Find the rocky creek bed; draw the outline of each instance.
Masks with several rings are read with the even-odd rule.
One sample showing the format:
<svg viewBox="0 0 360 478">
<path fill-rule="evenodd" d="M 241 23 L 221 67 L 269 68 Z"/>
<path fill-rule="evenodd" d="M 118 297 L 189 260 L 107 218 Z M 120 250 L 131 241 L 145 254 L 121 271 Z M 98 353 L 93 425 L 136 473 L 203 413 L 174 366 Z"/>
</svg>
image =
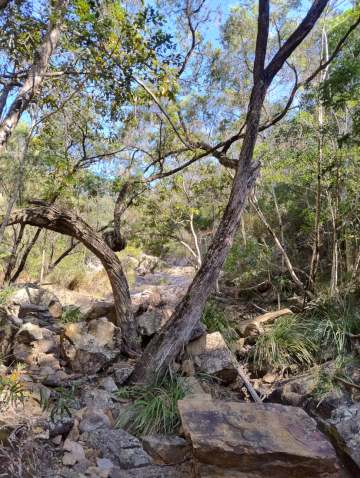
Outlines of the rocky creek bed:
<svg viewBox="0 0 360 478">
<path fill-rule="evenodd" d="M 244 352 L 246 337 L 280 313 L 248 319 L 240 324 L 243 337 L 234 349 L 230 350 L 220 332 L 208 333 L 202 324 L 194 331 L 192 339 L 174 366 L 174 370 L 183 376 L 187 386 L 185 395 L 178 403 L 181 424 L 176 435 L 148 434 L 136 437 L 118 425 L 132 400 L 121 398 L 116 392 L 130 378 L 135 362 L 119 355 L 120 330 L 113 324 L 114 308 L 110 298 L 105 301 L 76 300 L 76 293 L 72 297 L 73 304 L 79 306 L 77 321 L 63 323 L 60 319 L 71 298 L 62 299 L 61 292 L 32 286 L 18 288 L 12 297 L 9 306 L 0 308 L 0 352 L 5 359 L 1 369 L 2 380 L 10 385 L 1 396 L 0 435 L 0 477 L 115 478 L 120 477 L 163 478 L 198 477 L 261 478 L 271 476 L 278 478 L 316 478 L 360 476 L 360 410 L 358 388 L 346 387 L 328 394 L 320 404 L 314 399 L 315 376 L 311 371 L 299 377 L 278 380 L 277 376 L 251 381 L 256 390 L 264 399 L 264 403 L 252 403 L 239 373 L 239 360 Z M 183 275 L 176 269 L 166 273 L 166 284 L 162 284 L 164 277 L 158 274 L 145 274 L 137 282 L 132 293 L 135 315 L 145 345 L 168 319 L 191 278 L 190 271 Z M 9 387 L 15 384 L 20 387 L 21 401 L 9 401 Z M 360 370 L 353 368 L 348 371 L 354 384 L 360 384 Z"/>
</svg>

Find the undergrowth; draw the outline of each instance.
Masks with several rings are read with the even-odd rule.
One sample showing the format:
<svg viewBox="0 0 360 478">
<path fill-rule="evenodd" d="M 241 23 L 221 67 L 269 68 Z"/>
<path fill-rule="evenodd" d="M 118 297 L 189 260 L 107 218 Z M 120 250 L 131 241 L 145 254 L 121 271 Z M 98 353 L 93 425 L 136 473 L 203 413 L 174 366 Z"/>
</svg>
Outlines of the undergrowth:
<svg viewBox="0 0 360 478">
<path fill-rule="evenodd" d="M 315 355 L 317 348 L 316 344 L 307 333 L 306 326 L 300 322 L 296 316 L 289 315 L 279 318 L 272 327 L 259 337 L 252 351 L 252 358 L 260 370 L 267 369 L 279 369 L 294 365 L 304 368 L 313 364 L 315 359 Z"/>
<path fill-rule="evenodd" d="M 138 385 L 130 387 L 121 387 L 116 394 L 118 398 L 134 400 L 125 413 L 119 418 L 116 424 L 117 427 L 125 428 L 137 435 L 151 434 L 155 433 L 170 434 L 176 431 L 180 425 L 180 419 L 177 406 L 177 402 L 185 397 L 186 391 L 184 380 L 180 376 L 167 374 L 163 379 L 154 381 L 154 383 L 147 385 Z"/>
<path fill-rule="evenodd" d="M 61 318 L 61 322 L 65 324 L 78 322 L 81 318 L 81 312 L 79 307 L 74 306 L 70 306 L 63 311 Z"/>
<path fill-rule="evenodd" d="M 213 302 L 208 302 L 204 310 L 202 317 L 202 322 L 207 327 L 207 333 L 220 332 L 227 343 L 233 342 L 239 338 L 237 331 L 230 325 L 225 317 L 224 312 Z"/>
<path fill-rule="evenodd" d="M 25 391 L 22 384 L 19 379 L 17 371 L 15 371 L 10 375 L 0 375 L 0 410 L 9 406 L 15 406 L 20 403 L 24 403 L 25 397 Z"/>
<path fill-rule="evenodd" d="M 358 306 L 348 297 L 341 299 L 324 299 L 310 306 L 301 314 L 285 316 L 280 318 L 259 337 L 252 351 L 252 360 L 259 369 L 284 369 L 289 366 L 294 365 L 301 369 L 309 367 L 316 363 L 321 363 L 328 360 L 340 360 L 351 352 L 351 343 L 350 338 L 351 334 L 360 334 L 360 314 Z"/>
<path fill-rule="evenodd" d="M 0 291 L 0 305 L 6 305 L 10 297 L 12 296 L 16 289 L 16 287 L 10 286 L 6 286 L 8 287 L 1 288 Z"/>
</svg>

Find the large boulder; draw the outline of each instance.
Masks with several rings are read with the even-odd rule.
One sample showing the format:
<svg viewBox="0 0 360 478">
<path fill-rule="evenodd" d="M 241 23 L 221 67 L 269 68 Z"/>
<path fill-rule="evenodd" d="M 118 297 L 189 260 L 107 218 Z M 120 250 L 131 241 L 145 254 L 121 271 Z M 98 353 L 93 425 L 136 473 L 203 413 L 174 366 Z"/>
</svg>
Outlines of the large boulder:
<svg viewBox="0 0 360 478">
<path fill-rule="evenodd" d="M 228 384 L 236 380 L 238 373 L 238 364 L 235 357 L 226 344 L 220 332 L 215 332 L 210 334 L 206 334 L 188 344 L 186 348 L 186 354 L 193 360 L 196 370 L 203 373 L 214 376 L 221 380 L 224 384 Z"/>
<path fill-rule="evenodd" d="M 64 337 L 68 340 L 64 340 L 64 349 L 69 366 L 76 372 L 89 373 L 94 374 L 115 358 L 118 352 L 117 344 L 119 339 L 118 330 L 112 322 L 104 318 L 94 319 L 89 322 L 80 322 L 67 324 L 64 329 Z"/>
<path fill-rule="evenodd" d="M 338 408 L 333 412 L 328 424 L 327 430 L 329 435 L 332 439 L 335 446 L 339 453 L 344 457 L 356 474 L 356 476 L 360 476 L 360 403 L 355 403 L 350 406 L 345 405 Z"/>
<path fill-rule="evenodd" d="M 284 406 L 276 404 L 228 402 L 195 398 L 180 400 L 178 404 L 183 430 L 192 443 L 193 453 L 198 465 L 198 476 L 205 478 L 225 476 L 233 478 L 264 478 L 270 476 L 278 478 L 331 478 L 339 477 L 340 470 L 335 452 L 331 444 L 317 428 L 315 421 L 306 414 L 301 408 Z"/>
<path fill-rule="evenodd" d="M 42 306 L 47 309 L 53 318 L 60 318 L 62 314 L 62 306 L 57 296 L 52 292 L 44 288 L 34 285 L 27 285 L 20 288 L 12 295 L 10 300 L 12 304 L 20 307 L 24 307 L 28 304 L 32 304 L 38 306 Z"/>
</svg>

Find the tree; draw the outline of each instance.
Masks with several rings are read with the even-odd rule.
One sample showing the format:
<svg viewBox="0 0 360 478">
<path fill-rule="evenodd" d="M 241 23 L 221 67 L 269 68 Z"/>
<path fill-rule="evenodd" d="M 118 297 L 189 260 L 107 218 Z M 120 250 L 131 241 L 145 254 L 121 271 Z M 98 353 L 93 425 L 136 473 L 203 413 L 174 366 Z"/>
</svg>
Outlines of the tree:
<svg viewBox="0 0 360 478">
<path fill-rule="evenodd" d="M 279 49 L 267 66 L 265 64 L 269 31 L 269 0 L 259 0 L 258 25 L 253 72 L 253 84 L 245 124 L 245 131 L 230 197 L 222 219 L 202 265 L 184 297 L 178 305 L 171 319 L 154 339 L 149 344 L 135 370 L 133 380 L 138 381 L 148 381 L 153 379 L 156 375 L 164 373 L 170 364 L 189 340 L 192 330 L 199 320 L 207 299 L 212 289 L 225 260 L 240 222 L 241 214 L 247 199 L 252 190 L 259 172 L 259 164 L 252 159 L 259 128 L 261 112 L 266 93 L 274 78 L 291 54 L 309 33 L 324 10 L 328 2 L 324 0 L 314 1 L 307 14 L 299 25 Z"/>
</svg>

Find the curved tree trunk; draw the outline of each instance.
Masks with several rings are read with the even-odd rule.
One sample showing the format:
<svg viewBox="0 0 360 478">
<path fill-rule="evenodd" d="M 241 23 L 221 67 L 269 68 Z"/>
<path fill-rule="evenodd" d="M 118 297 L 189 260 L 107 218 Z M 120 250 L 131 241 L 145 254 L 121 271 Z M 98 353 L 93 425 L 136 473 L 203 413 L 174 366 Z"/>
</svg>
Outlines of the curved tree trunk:
<svg viewBox="0 0 360 478">
<path fill-rule="evenodd" d="M 70 211 L 66 211 L 56 206 L 50 205 L 43 205 L 35 207 L 31 207 L 13 213 L 8 221 L 8 225 L 17 224 L 26 224 L 50 230 L 73 237 L 79 241 L 99 258 L 108 275 L 113 292 L 115 306 L 117 319 L 117 325 L 121 328 L 123 345 L 123 351 L 130 355 L 137 355 L 140 348 L 140 343 L 131 307 L 131 300 L 127 280 L 123 272 L 120 261 L 114 252 L 110 248 L 102 237 L 95 232 L 88 224 L 75 214 Z"/>
</svg>

